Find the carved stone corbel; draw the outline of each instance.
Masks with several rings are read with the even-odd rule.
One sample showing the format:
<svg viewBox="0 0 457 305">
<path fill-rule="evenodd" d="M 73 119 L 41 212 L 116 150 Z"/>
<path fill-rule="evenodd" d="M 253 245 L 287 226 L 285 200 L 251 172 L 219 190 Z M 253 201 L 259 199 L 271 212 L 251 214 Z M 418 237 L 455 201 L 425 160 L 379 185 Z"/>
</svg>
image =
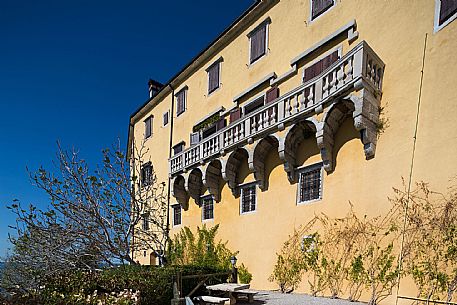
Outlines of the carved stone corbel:
<svg viewBox="0 0 457 305">
<path fill-rule="evenodd" d="M 284 169 L 287 175 L 287 177 L 290 183 L 294 183 L 296 182 L 296 178 L 295 171 L 296 163 L 295 154 L 286 143 L 287 136 L 283 137 L 280 137 L 279 140 L 278 151 L 280 159 L 284 162 L 283 163 Z M 286 135 L 287 135 L 292 127 L 289 127 L 286 133 Z"/>
<path fill-rule="evenodd" d="M 224 156 L 221 160 L 222 167 L 221 170 L 222 178 L 226 182 L 232 193 L 235 197 L 239 197 L 240 193 L 238 186 L 238 184 L 236 181 L 237 176 L 236 175 L 237 168 L 230 162 L 229 163 L 231 155 L 227 156 Z"/>
<path fill-rule="evenodd" d="M 379 114 L 380 100 L 370 91 L 366 89 L 361 89 L 359 92 L 359 96 L 354 95 L 350 95 L 349 98 L 354 104 L 355 108 L 353 113 L 354 125 L 356 129 L 361 132 L 361 140 L 364 146 L 364 152 L 367 160 L 372 159 L 375 155 L 378 132 L 377 127 L 379 120 Z"/>
<path fill-rule="evenodd" d="M 220 202 L 221 198 L 221 193 L 220 189 L 221 185 L 220 180 L 222 178 L 221 167 L 221 163 L 217 161 L 213 162 L 207 164 L 202 167 L 202 181 L 204 186 L 206 187 L 208 191 L 213 197 L 216 202 Z M 219 166 L 214 165 L 218 164 Z"/>
<path fill-rule="evenodd" d="M 316 137 L 318 147 L 320 151 L 321 157 L 323 162 L 323 166 L 326 172 L 330 173 L 334 170 L 333 163 L 333 148 L 334 144 L 333 133 L 330 128 L 328 124 L 324 122 L 319 122 L 317 126 Z"/>
<path fill-rule="evenodd" d="M 198 168 L 194 168 L 190 173 L 186 173 L 184 174 L 185 182 L 185 188 L 189 195 L 195 200 L 198 205 L 200 197 L 202 195 L 203 191 L 202 173 L 200 169 Z"/>
<path fill-rule="evenodd" d="M 188 209 L 188 204 L 189 196 L 185 188 L 185 178 L 182 176 L 177 176 L 172 180 L 171 189 L 172 196 L 175 197 L 177 202 L 186 210 Z"/>
</svg>

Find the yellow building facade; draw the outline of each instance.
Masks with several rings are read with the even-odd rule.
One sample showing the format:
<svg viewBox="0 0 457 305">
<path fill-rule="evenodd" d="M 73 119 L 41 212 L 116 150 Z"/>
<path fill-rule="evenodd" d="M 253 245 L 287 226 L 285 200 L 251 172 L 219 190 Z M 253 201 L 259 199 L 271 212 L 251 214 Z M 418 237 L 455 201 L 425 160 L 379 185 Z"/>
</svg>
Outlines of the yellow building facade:
<svg viewBox="0 0 457 305">
<path fill-rule="evenodd" d="M 129 155 L 142 143 L 150 150 L 144 157 L 150 161 L 159 181 L 164 181 L 169 187 L 171 237 L 184 226 L 219 225 L 219 239 L 228 240 L 229 248 L 240 251 L 237 259 L 246 265 L 253 276 L 251 287 L 258 289 L 277 289 L 276 285 L 268 281 L 276 260 L 276 254 L 295 228 L 307 222 L 316 214 L 323 213 L 336 217 L 346 215 L 350 201 L 359 215 L 378 216 L 389 209 L 387 197 L 392 195 L 392 187 L 401 187 L 402 178 L 410 175 L 414 133 L 418 117 L 417 139 L 412 179 L 428 181 L 433 189 L 444 191 L 457 172 L 457 143 L 454 131 L 457 127 L 457 92 L 453 88 L 457 82 L 457 32 L 456 9 L 446 0 L 389 1 L 355 0 L 262 0 L 255 3 L 212 43 L 163 86 L 152 81 L 150 99 L 130 116 L 129 137 Z M 149 253 L 138 253 L 137 258 L 143 264 L 150 264 Z M 408 287 L 403 287 L 404 294 L 412 294 Z"/>
</svg>

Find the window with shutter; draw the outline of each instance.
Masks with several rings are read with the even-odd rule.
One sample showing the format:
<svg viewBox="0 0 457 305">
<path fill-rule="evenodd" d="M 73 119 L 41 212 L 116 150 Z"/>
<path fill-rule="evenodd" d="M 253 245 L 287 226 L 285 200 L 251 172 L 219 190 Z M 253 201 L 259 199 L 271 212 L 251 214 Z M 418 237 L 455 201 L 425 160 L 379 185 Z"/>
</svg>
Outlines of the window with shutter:
<svg viewBox="0 0 457 305">
<path fill-rule="evenodd" d="M 311 11 L 311 20 L 313 20 L 322 14 L 334 5 L 334 0 L 311 0 L 311 6 L 312 4 Z"/>
<path fill-rule="evenodd" d="M 250 62 L 251 64 L 257 60 L 261 57 L 266 54 L 267 46 L 267 27 L 270 20 L 268 19 L 267 21 L 262 24 L 253 31 L 248 35 L 250 42 Z"/>
<path fill-rule="evenodd" d="M 319 75 L 328 68 L 335 62 L 339 59 L 338 51 L 334 51 L 334 52 L 315 63 L 310 66 L 304 70 L 304 82 L 306 82 L 310 80 Z"/>
<path fill-rule="evenodd" d="M 212 93 L 214 91 L 219 88 L 220 84 L 220 61 L 219 61 L 214 64 L 208 68 L 207 72 L 208 74 L 208 94 Z"/>
<path fill-rule="evenodd" d="M 248 104 L 244 107 L 244 114 L 246 115 L 253 112 L 258 109 L 264 106 L 264 97 L 262 94 L 262 96 L 256 99 Z"/>
<path fill-rule="evenodd" d="M 186 97 L 187 89 L 184 89 L 177 93 L 176 97 L 177 111 L 176 115 L 178 116 L 184 112 L 185 112 L 186 108 Z"/>
<path fill-rule="evenodd" d="M 183 142 L 181 142 L 172 147 L 173 151 L 174 155 L 175 155 L 183 151 L 185 143 Z"/>
<path fill-rule="evenodd" d="M 237 109 L 233 109 L 230 113 L 230 123 L 234 122 L 241 118 L 241 108 L 235 108 Z"/>
<path fill-rule="evenodd" d="M 144 121 L 145 125 L 145 139 L 146 139 L 152 136 L 152 122 L 153 116 L 150 116 Z"/>
<path fill-rule="evenodd" d="M 437 0 L 440 1 L 439 21 L 438 23 L 440 26 L 454 15 L 457 14 L 457 0 Z"/>
<path fill-rule="evenodd" d="M 274 88 L 269 89 L 266 93 L 266 104 L 270 103 L 279 97 L 279 88 L 276 86 L 272 87 Z"/>
<path fill-rule="evenodd" d="M 164 113 L 163 116 L 163 126 L 166 126 L 168 124 L 169 120 L 169 113 L 168 111 Z"/>
<path fill-rule="evenodd" d="M 200 141 L 200 133 L 198 132 L 194 132 L 196 133 L 191 133 L 190 136 L 190 145 L 192 146 L 198 144 Z"/>
</svg>

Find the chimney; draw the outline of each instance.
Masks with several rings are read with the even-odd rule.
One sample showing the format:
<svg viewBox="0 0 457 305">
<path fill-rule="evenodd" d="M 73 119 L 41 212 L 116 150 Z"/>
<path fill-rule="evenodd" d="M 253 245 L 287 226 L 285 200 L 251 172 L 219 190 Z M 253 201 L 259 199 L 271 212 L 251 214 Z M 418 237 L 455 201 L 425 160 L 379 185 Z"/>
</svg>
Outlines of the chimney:
<svg viewBox="0 0 457 305">
<path fill-rule="evenodd" d="M 164 85 L 154 80 L 150 79 L 149 79 L 148 83 L 149 93 L 149 97 L 152 98 L 157 95 L 157 94 L 161 89 L 163 86 Z"/>
</svg>

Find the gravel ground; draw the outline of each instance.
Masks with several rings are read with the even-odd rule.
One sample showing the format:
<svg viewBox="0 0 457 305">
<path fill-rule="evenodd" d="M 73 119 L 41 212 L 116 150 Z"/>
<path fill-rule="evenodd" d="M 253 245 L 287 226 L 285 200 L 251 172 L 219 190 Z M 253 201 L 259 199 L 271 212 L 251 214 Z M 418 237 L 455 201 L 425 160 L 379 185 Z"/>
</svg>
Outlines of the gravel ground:
<svg viewBox="0 0 457 305">
<path fill-rule="evenodd" d="M 305 294 L 283 294 L 278 292 L 266 291 L 259 291 L 259 293 L 254 296 L 254 301 L 252 304 L 258 305 L 262 304 L 275 305 L 360 305 L 365 303 L 354 302 L 350 302 L 346 300 L 334 299 L 317 297 L 313 297 Z"/>
</svg>

